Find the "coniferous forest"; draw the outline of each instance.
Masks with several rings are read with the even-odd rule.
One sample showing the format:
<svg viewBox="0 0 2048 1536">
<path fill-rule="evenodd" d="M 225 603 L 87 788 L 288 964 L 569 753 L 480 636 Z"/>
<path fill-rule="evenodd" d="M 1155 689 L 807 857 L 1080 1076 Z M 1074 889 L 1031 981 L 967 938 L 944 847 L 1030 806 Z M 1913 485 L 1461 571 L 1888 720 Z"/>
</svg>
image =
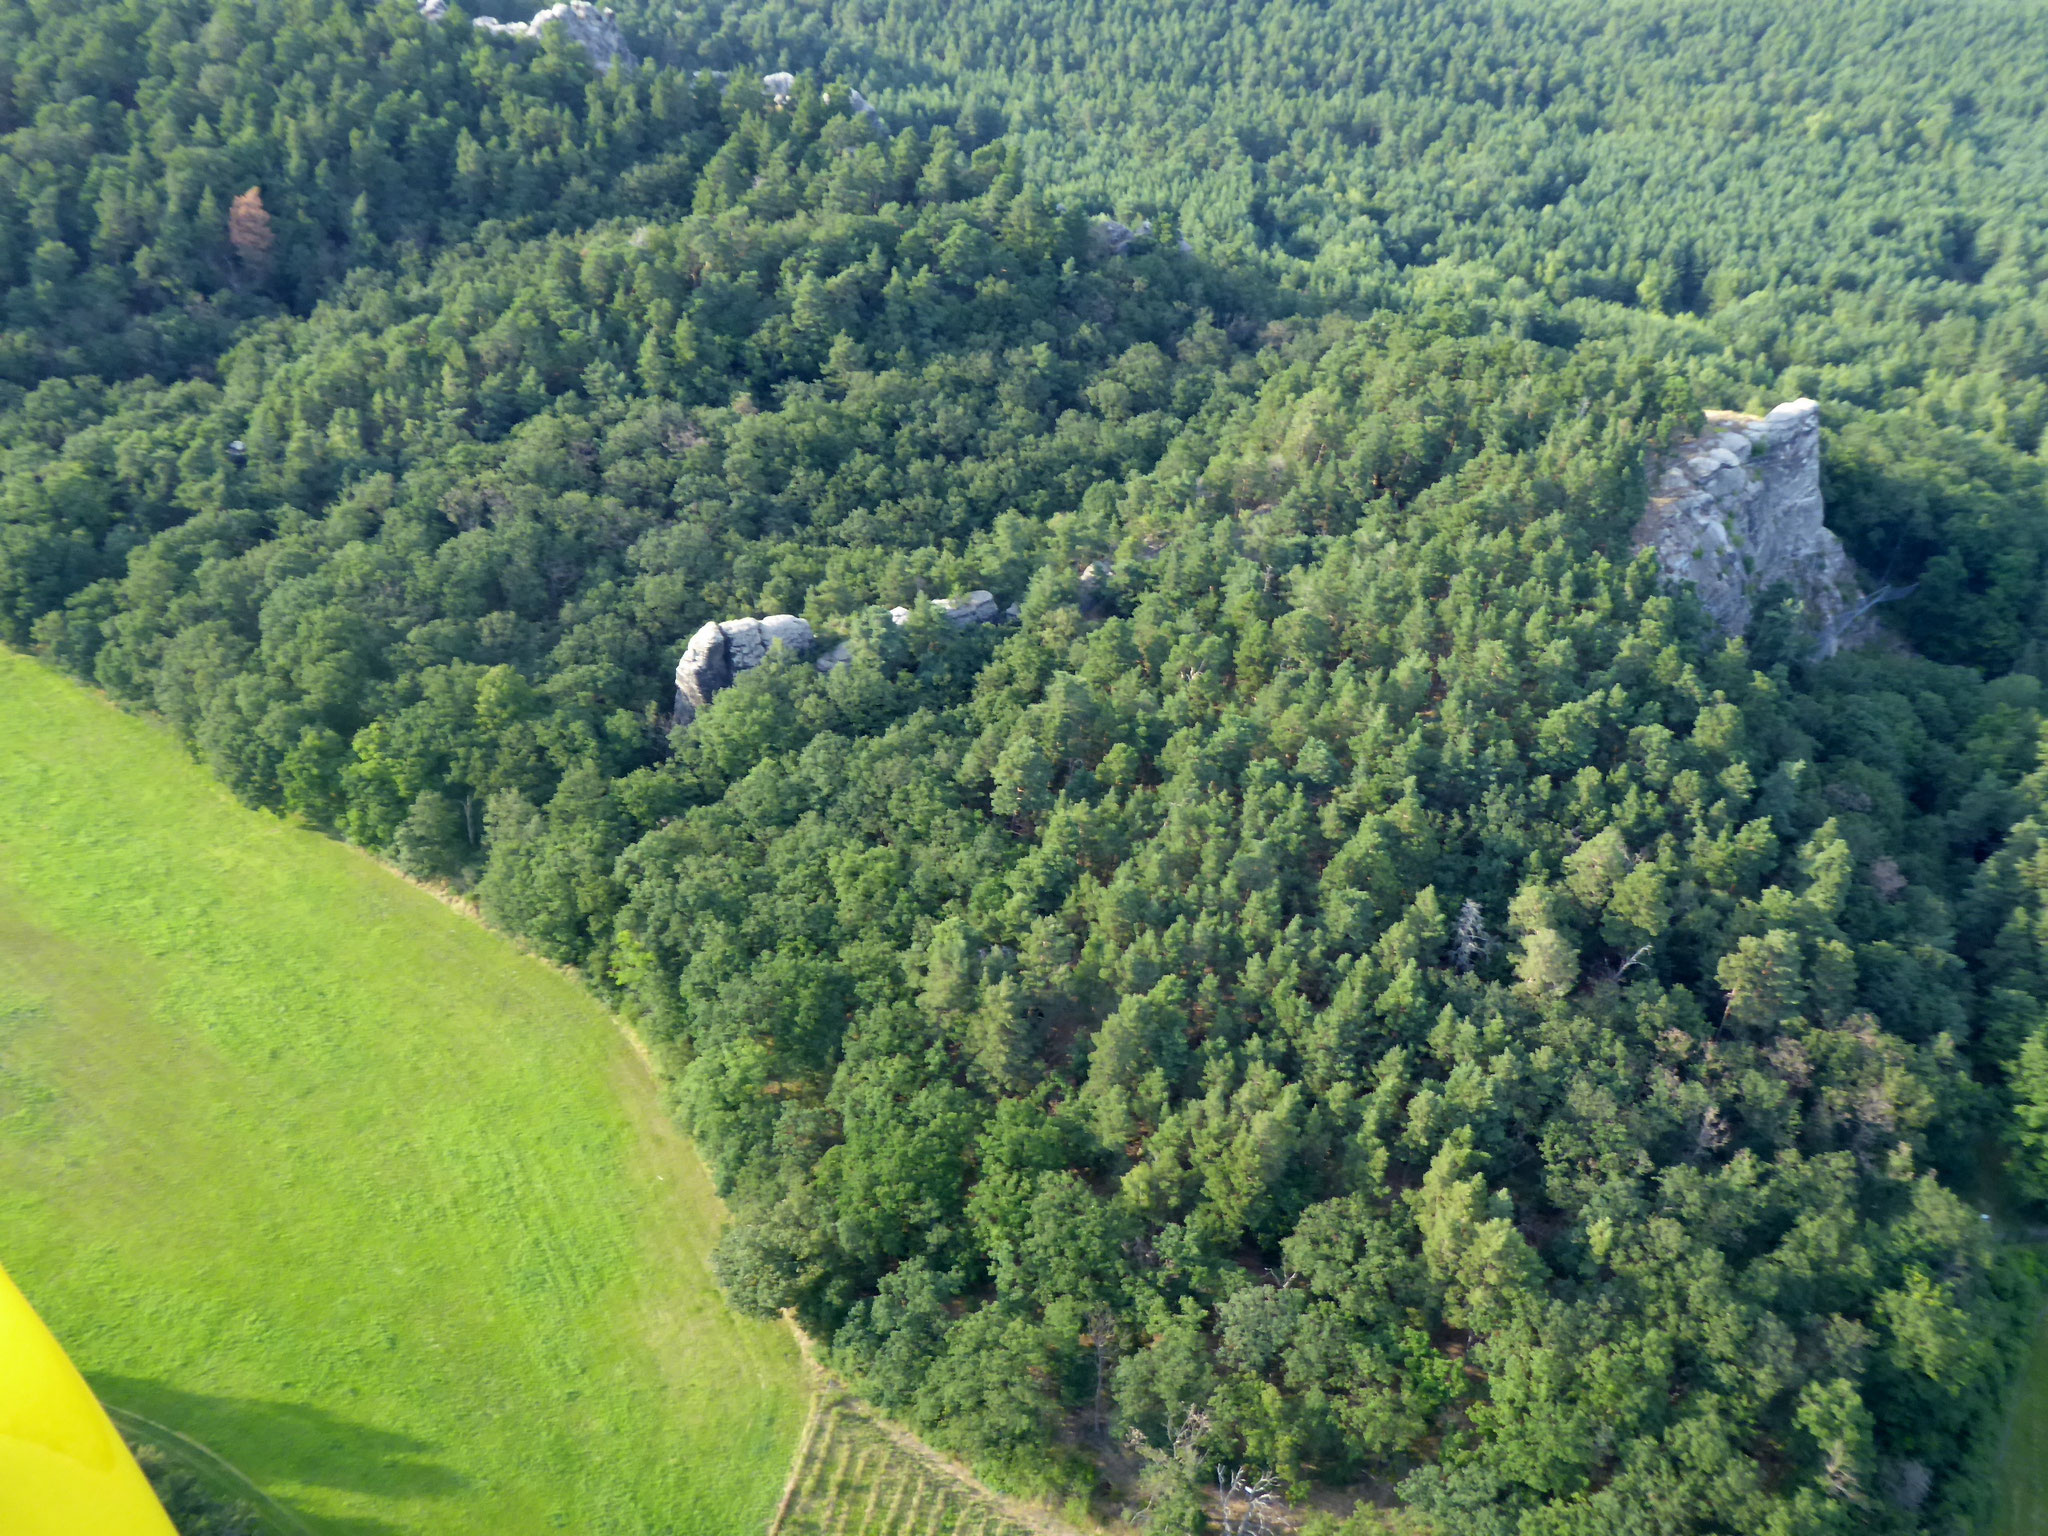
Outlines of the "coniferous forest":
<svg viewBox="0 0 2048 1536">
<path fill-rule="evenodd" d="M 650 1038 L 731 1211 L 717 1272 L 735 1306 L 792 1314 L 871 1400 L 1011 1488 L 1085 1497 L 1111 1462 L 1139 1465 L 1152 1529 L 1199 1531 L 1215 1466 L 1396 1496 L 1443 1536 L 1960 1536 L 1973 1530 L 2042 1266 L 1984 1213 L 2039 1223 L 2048 1189 L 2048 8 L 1890 0 L 1764 5 L 1002 0 L 619 4 L 638 65 L 602 71 L 558 27 L 522 43 L 388 0 L 0 0 L 0 637 L 163 719 L 235 794 L 472 896 L 490 920 L 582 974 Z M 1630 542 L 1657 454 L 1719 408 L 1759 412 L 1803 394 L 1821 402 L 1826 517 L 1885 604 L 1877 641 L 1820 661 L 1785 590 L 1731 637 Z M 780 651 L 679 724 L 671 674 L 701 624 L 794 613 L 853 658 L 831 672 Z M 931 604 L 980 589 L 1016 614 L 963 628 Z"/>
</svg>

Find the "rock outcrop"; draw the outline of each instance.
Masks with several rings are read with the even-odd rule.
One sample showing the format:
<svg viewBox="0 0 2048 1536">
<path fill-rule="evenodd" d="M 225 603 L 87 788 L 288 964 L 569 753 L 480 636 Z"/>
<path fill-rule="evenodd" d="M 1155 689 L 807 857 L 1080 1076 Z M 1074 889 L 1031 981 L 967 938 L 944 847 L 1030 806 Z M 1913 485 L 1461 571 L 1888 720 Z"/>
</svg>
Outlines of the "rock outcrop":
<svg viewBox="0 0 2048 1536">
<path fill-rule="evenodd" d="M 931 606 L 940 612 L 956 627 L 965 628 L 993 621 L 997 618 L 999 610 L 995 598 L 987 590 L 976 590 L 963 599 L 940 598 L 932 600 Z M 912 610 L 905 605 L 889 609 L 889 616 L 893 624 L 900 626 L 907 622 Z"/>
<path fill-rule="evenodd" d="M 772 104 L 779 108 L 786 104 L 796 88 L 796 76 L 788 71 L 776 71 L 761 77 L 761 85 Z M 849 105 L 856 116 L 868 117 L 878 130 L 884 126 L 879 113 L 857 88 L 845 87 Z M 834 87 L 826 87 L 823 97 L 829 105 L 833 97 Z"/>
<path fill-rule="evenodd" d="M 1824 525 L 1820 479 L 1819 406 L 1808 398 L 1780 404 L 1762 418 L 1726 411 L 1706 412 L 1707 431 L 1672 447 L 1652 465 L 1650 502 L 1635 531 L 1634 547 L 1653 549 L 1667 582 L 1691 582 L 1708 614 L 1725 635 L 1746 633 L 1757 601 L 1774 585 L 1785 582 L 1805 605 L 1819 657 L 1868 640 L 1875 632 L 1854 568 L 1838 537 Z"/>
<path fill-rule="evenodd" d="M 676 694 L 675 717 L 686 724 L 740 673 L 760 665 L 778 643 L 797 655 L 808 654 L 815 641 L 809 622 L 793 615 L 778 614 L 765 617 L 706 622 L 692 637 L 679 660 L 675 674 Z"/>
<path fill-rule="evenodd" d="M 1108 256 L 1123 256 L 1135 242 L 1149 237 L 1153 227 L 1148 219 L 1142 218 L 1134 229 L 1107 215 L 1098 215 L 1090 222 L 1090 234 L 1098 254 Z"/>
<path fill-rule="evenodd" d="M 585 48 L 596 68 L 607 73 L 617 66 L 633 69 L 638 63 L 618 26 L 613 8 L 596 6 L 588 0 L 563 0 L 536 13 L 532 20 L 508 22 L 487 16 L 474 18 L 473 27 L 488 34 L 518 41 L 535 41 L 549 25 L 562 25 L 569 39 Z M 771 102 L 780 108 L 795 91 L 796 75 L 777 70 L 761 77 L 761 85 Z M 848 103 L 855 115 L 868 118 L 878 131 L 886 128 L 880 114 L 857 88 L 845 87 Z M 436 23 L 445 19 L 448 0 L 417 0 L 417 9 L 422 18 Z M 712 71 L 713 79 L 727 79 L 724 71 Z M 824 98 L 830 103 L 835 88 L 827 87 Z"/>
<path fill-rule="evenodd" d="M 749 618 L 707 622 L 691 637 L 677 665 L 675 719 L 686 724 L 741 673 L 759 665 L 778 643 L 799 657 L 813 650 L 816 635 L 807 621 L 794 615 L 778 614 L 759 619 Z M 1016 604 L 1003 611 L 990 591 L 978 590 L 961 599 L 941 598 L 931 604 L 955 627 L 966 628 L 1003 619 L 1014 623 L 1019 611 Z M 841 641 L 815 659 L 814 666 L 825 675 L 852 662 L 852 643 Z M 908 622 L 912 609 L 900 606 L 888 610 L 891 622 L 899 626 Z"/>
<path fill-rule="evenodd" d="M 630 70 L 638 63 L 617 26 L 612 8 L 595 6 L 587 0 L 563 0 L 538 12 L 529 22 L 506 22 L 487 16 L 475 18 L 473 27 L 489 34 L 521 41 L 537 40 L 547 26 L 560 25 L 569 39 L 585 48 L 594 66 L 604 73 L 622 65 Z M 445 0 L 421 0 L 420 13 L 431 20 L 438 20 L 445 11 Z"/>
</svg>

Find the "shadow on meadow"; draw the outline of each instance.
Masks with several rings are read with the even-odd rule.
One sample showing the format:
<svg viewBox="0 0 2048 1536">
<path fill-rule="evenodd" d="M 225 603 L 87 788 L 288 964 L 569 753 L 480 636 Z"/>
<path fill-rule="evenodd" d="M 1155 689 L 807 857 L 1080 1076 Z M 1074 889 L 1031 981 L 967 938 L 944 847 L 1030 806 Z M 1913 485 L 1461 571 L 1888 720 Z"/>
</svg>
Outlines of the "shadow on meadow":
<svg viewBox="0 0 2048 1536">
<path fill-rule="evenodd" d="M 377 1428 L 314 1405 L 283 1400 L 198 1393 L 139 1378 L 95 1373 L 90 1380 L 97 1394 L 113 1408 L 173 1430 L 221 1458 L 274 1500 L 281 1485 L 308 1485 L 407 1500 L 448 1497 L 465 1487 L 465 1478 L 431 1458 L 437 1446 L 410 1435 Z M 400 1536 L 400 1528 L 372 1518 L 326 1517 L 317 1522 L 323 1536 Z"/>
</svg>

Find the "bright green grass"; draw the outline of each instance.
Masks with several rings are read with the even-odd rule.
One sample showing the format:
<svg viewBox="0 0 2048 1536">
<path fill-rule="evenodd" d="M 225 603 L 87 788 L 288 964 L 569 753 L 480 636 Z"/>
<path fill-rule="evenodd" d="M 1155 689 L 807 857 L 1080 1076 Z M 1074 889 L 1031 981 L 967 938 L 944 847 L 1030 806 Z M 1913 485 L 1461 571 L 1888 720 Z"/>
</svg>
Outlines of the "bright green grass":
<svg viewBox="0 0 2048 1536">
<path fill-rule="evenodd" d="M 761 1531 L 776 1503 L 804 1414 L 799 1359 L 786 1332 L 726 1312 L 704 1266 L 719 1211 L 700 1166 L 667 1122 L 632 1047 L 581 987 L 338 844 L 239 807 L 156 729 L 21 658 L 0 651 L 0 1257 L 107 1401 L 205 1443 L 319 1532 L 362 1536 L 648 1532 L 734 1536 Z"/>
<path fill-rule="evenodd" d="M 2000 1453 L 1998 1501 L 1993 1526 L 1994 1536 L 2039 1536 L 2048 1531 L 2048 1312 L 2037 1321 L 2030 1354 L 2021 1378 L 2015 1385 L 2010 1418 Z"/>
</svg>

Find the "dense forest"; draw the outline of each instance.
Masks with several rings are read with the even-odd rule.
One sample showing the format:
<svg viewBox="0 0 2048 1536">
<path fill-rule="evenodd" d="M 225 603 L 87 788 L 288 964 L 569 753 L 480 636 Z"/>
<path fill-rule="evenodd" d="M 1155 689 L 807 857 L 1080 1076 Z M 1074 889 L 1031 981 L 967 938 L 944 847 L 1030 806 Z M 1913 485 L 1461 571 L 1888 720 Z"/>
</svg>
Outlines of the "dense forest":
<svg viewBox="0 0 2048 1536">
<path fill-rule="evenodd" d="M 1088 1494 L 1108 1461 L 1147 1469 L 1132 1504 L 1159 1531 L 1199 1530 L 1213 1467 L 1391 1490 L 1444 1535 L 1967 1533 L 2037 1266 L 1993 1232 L 1984 1203 L 2048 1201 L 2048 299 L 2048 68 L 2040 7 L 1560 5 L 1113 6 L 990 0 L 817 8 L 620 5 L 641 66 L 601 73 L 558 33 L 520 44 L 384 0 L 0 0 L 0 636 L 163 718 L 236 793 L 474 895 L 490 919 L 583 973 L 651 1036 L 734 1216 L 717 1263 L 736 1305 L 793 1312 L 874 1400 L 1017 1488 Z M 1817 663 L 1784 602 L 1728 637 L 1630 545 L 1651 457 L 1716 407 L 1761 408 L 1800 393 L 1823 402 L 1829 520 L 1872 578 L 1910 587 L 1878 644 Z M 678 726 L 668 674 L 701 623 L 796 613 L 853 657 L 830 673 L 780 652 Z M 1016 619 L 963 629 L 930 604 L 983 588 Z"/>
</svg>

